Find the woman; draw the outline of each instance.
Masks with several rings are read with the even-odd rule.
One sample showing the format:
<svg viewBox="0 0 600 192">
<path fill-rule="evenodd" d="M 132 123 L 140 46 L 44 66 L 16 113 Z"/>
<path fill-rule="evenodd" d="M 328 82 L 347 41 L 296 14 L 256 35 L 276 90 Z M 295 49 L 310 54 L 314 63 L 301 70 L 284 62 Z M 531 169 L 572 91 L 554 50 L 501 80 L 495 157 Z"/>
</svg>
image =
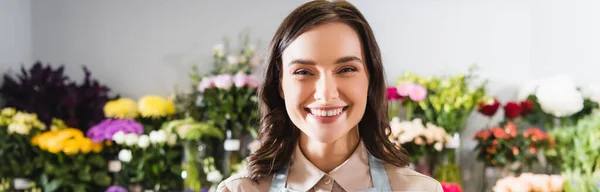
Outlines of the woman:
<svg viewBox="0 0 600 192">
<path fill-rule="evenodd" d="M 386 88 L 385 77 L 379 49 L 370 26 L 360 12 L 351 3 L 340 1 L 313 1 L 298 7 L 285 19 L 276 32 L 270 46 L 266 76 L 259 93 L 262 111 L 261 127 L 259 136 L 260 146 L 249 158 L 248 171 L 231 177 L 219 184 L 218 191 L 442 191 L 440 183 L 407 168 L 408 156 L 404 150 L 393 145 L 386 137 L 389 130 L 385 92 Z"/>
</svg>

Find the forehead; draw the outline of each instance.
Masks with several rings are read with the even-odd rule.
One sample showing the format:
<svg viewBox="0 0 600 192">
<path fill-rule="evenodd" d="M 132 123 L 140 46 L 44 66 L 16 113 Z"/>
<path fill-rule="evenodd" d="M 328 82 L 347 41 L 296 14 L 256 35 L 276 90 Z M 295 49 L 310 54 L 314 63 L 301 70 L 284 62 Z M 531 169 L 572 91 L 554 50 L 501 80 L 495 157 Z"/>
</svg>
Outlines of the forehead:
<svg viewBox="0 0 600 192">
<path fill-rule="evenodd" d="M 358 35 L 351 27 L 344 23 L 340 23 L 336 22 L 319 25 L 301 34 L 284 50 L 282 57 L 284 62 L 296 59 L 308 59 L 316 61 L 319 63 L 332 63 L 340 57 L 349 56 L 355 56 L 363 60 L 363 52 L 360 40 Z"/>
</svg>

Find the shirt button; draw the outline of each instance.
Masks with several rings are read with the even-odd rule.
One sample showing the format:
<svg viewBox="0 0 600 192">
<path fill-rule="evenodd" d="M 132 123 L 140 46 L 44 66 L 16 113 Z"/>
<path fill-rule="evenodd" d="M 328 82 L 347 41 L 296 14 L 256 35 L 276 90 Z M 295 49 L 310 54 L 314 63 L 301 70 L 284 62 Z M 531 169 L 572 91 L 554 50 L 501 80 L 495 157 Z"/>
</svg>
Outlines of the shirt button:
<svg viewBox="0 0 600 192">
<path fill-rule="evenodd" d="M 332 181 L 332 179 L 328 177 L 325 177 L 323 181 L 325 183 L 323 184 L 329 185 Z"/>
</svg>

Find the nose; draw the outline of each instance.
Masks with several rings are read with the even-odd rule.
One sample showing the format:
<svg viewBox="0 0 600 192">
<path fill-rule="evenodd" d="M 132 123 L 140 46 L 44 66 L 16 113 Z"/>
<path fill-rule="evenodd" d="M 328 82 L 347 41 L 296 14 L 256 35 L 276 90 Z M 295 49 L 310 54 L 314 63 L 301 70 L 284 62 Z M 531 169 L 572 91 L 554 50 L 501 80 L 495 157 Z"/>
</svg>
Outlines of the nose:
<svg viewBox="0 0 600 192">
<path fill-rule="evenodd" d="M 338 93 L 337 83 L 332 75 L 322 75 L 316 83 L 316 88 L 315 92 L 314 97 L 317 100 L 323 101 L 326 103 L 339 97 L 339 91 Z"/>
</svg>

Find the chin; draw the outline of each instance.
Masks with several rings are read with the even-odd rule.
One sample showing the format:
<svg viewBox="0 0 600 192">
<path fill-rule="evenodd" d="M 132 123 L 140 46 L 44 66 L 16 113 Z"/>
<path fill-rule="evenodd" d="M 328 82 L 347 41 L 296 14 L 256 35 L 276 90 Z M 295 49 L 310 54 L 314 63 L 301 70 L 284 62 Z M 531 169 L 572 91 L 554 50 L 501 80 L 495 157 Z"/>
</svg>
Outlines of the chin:
<svg viewBox="0 0 600 192">
<path fill-rule="evenodd" d="M 332 143 L 336 141 L 348 132 L 341 133 L 345 130 L 343 130 L 336 129 L 333 127 L 328 127 L 331 129 L 327 130 L 322 130 L 328 128 L 313 126 L 313 128 L 318 130 L 306 130 L 309 132 L 304 132 L 309 138 L 318 142 L 323 143 Z"/>
</svg>

